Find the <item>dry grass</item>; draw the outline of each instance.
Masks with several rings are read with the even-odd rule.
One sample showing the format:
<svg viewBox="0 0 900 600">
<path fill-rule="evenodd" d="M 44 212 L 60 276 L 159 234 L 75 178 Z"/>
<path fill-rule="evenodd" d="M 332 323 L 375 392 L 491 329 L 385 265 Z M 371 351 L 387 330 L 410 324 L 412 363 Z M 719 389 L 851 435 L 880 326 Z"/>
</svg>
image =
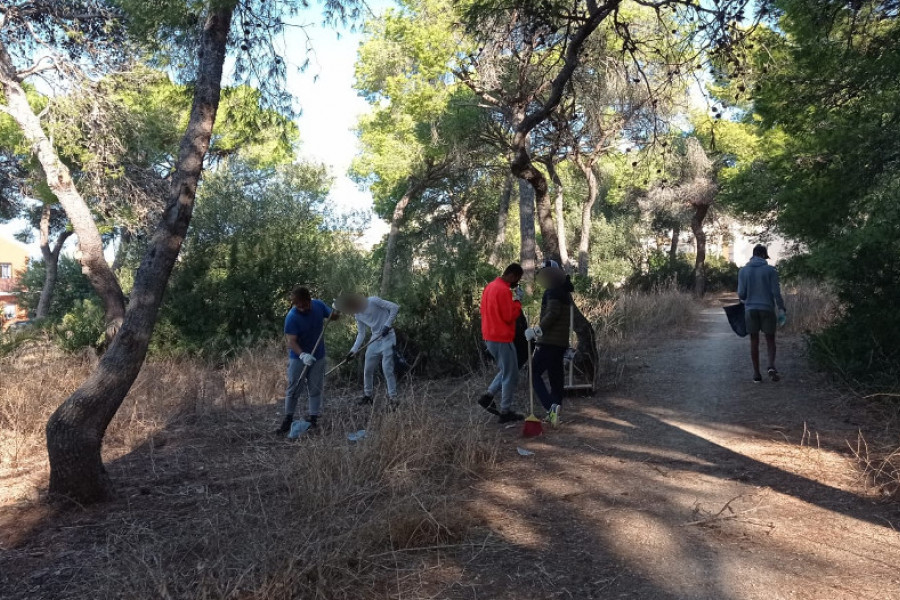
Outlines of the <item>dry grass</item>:
<svg viewBox="0 0 900 600">
<path fill-rule="evenodd" d="M 875 444 L 870 444 L 860 431 L 855 446 L 851 445 L 850 448 L 856 458 L 864 484 L 869 492 L 882 499 L 896 502 L 900 500 L 900 448 L 895 444 L 889 445 L 883 442 Z"/>
<path fill-rule="evenodd" d="M 800 281 L 786 286 L 783 293 L 788 315 L 788 320 L 784 329 L 786 333 L 801 333 L 805 334 L 819 332 L 833 322 L 840 312 L 840 305 L 836 298 L 834 293 L 826 284 L 812 281 Z"/>
<path fill-rule="evenodd" d="M 469 534 L 474 512 L 466 509 L 469 485 L 495 462 L 498 445 L 497 429 L 484 426 L 484 414 L 469 400 L 482 390 L 480 377 L 407 384 L 403 396 L 405 410 L 391 413 L 355 407 L 350 400 L 358 390 L 330 389 L 323 433 L 291 443 L 268 432 L 278 422 L 278 403 L 284 385 L 285 353 L 278 345 L 244 352 L 223 366 L 185 359 L 149 361 L 108 430 L 103 454 L 118 491 L 117 500 L 88 510 L 51 515 L 38 499 L 48 476 L 42 426 L 57 405 L 80 384 L 96 363 L 93 356 L 71 357 L 48 347 L 35 347 L 3 361 L 0 385 L 0 480 L 5 483 L 0 500 L 0 592 L 3 598 L 206 598 L 275 599 L 300 598 L 363 599 L 419 595 L 423 573 L 474 542 Z M 664 331 L 673 334 L 691 323 L 698 308 L 689 295 L 669 289 L 649 295 L 624 293 L 585 312 L 597 328 L 602 354 L 609 363 L 624 366 L 624 355 Z M 370 432 L 362 442 L 350 443 L 345 435 L 363 428 Z"/>
<path fill-rule="evenodd" d="M 7 598 L 356 598 L 395 596 L 416 589 L 425 559 L 464 543 L 472 517 L 462 508 L 468 483 L 495 460 L 497 440 L 460 390 L 429 384 L 405 390 L 403 411 L 358 410 L 342 397 L 350 394 L 333 390 L 323 433 L 291 443 L 268 433 L 277 420 L 274 399 L 282 394 L 285 361 L 281 348 L 264 348 L 241 355 L 222 369 L 197 361 L 149 361 L 108 431 L 104 451 L 110 473 L 119 487 L 116 501 L 84 512 L 27 518 L 41 507 L 35 493 L 47 480 L 42 426 L 57 404 L 85 378 L 93 365 L 90 358 L 76 359 L 45 348 L 4 362 L 0 394 L 0 428 L 3 441 L 0 480 L 14 482 L 0 499 L 0 596 Z M 367 428 L 369 436 L 355 445 L 347 440 L 346 433 Z"/>
<path fill-rule="evenodd" d="M 597 337 L 601 375 L 605 385 L 617 385 L 624 375 L 629 355 L 637 348 L 679 334 L 695 322 L 700 307 L 691 294 L 681 291 L 674 286 L 658 287 L 649 293 L 630 291 L 619 292 L 611 299 L 603 300 L 583 311 L 585 315 L 594 325 Z M 579 301 L 579 306 L 585 306 L 584 302 Z"/>
</svg>

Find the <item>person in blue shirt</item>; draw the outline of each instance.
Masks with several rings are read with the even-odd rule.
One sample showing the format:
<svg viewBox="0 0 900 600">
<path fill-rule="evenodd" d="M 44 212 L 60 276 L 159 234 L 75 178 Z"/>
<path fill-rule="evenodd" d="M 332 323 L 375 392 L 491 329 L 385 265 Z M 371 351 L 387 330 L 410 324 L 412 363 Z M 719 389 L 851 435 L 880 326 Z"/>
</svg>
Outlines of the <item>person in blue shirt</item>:
<svg viewBox="0 0 900 600">
<path fill-rule="evenodd" d="M 290 431 L 298 400 L 305 388 L 308 394 L 308 414 L 306 420 L 311 424 L 310 429 L 317 427 L 323 400 L 326 350 L 322 336 L 326 320 L 336 320 L 340 314 L 318 299 L 313 299 L 308 288 L 301 286 L 295 286 L 290 295 L 292 307 L 285 318 L 284 333 L 289 356 L 287 392 L 285 396 L 284 419 L 276 433 L 284 434 Z"/>
<path fill-rule="evenodd" d="M 781 292 L 778 273 L 776 269 L 768 264 L 769 255 L 765 246 L 757 245 L 753 251 L 753 256 L 746 266 L 740 269 L 738 280 L 738 296 L 745 306 L 747 328 L 750 335 L 752 364 L 754 369 L 754 382 L 759 384 L 762 380 L 759 357 L 760 331 L 765 335 L 768 353 L 768 374 L 773 381 L 779 381 L 780 376 L 775 366 L 776 350 L 776 331 L 779 321 L 783 320 L 786 313 L 784 301 Z"/>
</svg>

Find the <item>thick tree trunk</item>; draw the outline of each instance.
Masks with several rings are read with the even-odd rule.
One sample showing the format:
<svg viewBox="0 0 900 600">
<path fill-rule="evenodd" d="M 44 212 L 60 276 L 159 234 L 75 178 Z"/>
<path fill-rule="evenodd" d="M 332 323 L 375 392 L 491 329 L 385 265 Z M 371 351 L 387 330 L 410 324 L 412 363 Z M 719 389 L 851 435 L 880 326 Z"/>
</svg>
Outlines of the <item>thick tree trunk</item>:
<svg viewBox="0 0 900 600">
<path fill-rule="evenodd" d="M 535 212 L 534 189 L 525 181 L 520 179 L 518 183 L 519 193 L 520 237 L 520 263 L 524 271 L 524 278 L 528 286 L 534 279 L 537 261 L 536 250 L 535 227 Z"/>
<path fill-rule="evenodd" d="M 691 222 L 692 231 L 696 241 L 696 258 L 694 270 L 694 293 L 699 297 L 704 297 L 706 289 L 706 235 L 703 228 L 704 221 L 709 210 L 709 204 L 699 204 L 694 206 L 694 212 Z"/>
<path fill-rule="evenodd" d="M 125 310 L 125 297 L 113 272 L 105 258 L 101 236 L 88 206 L 76 188 L 68 168 L 60 159 L 52 143 L 43 129 L 38 116 L 31 108 L 11 58 L 4 44 L 0 41 L 0 81 L 5 97 L 6 104 L 3 108 L 18 125 L 46 175 L 46 182 L 63 207 L 78 239 L 81 266 L 85 274 L 103 302 L 105 312 L 107 337 L 112 338 L 121 325 Z"/>
<path fill-rule="evenodd" d="M 555 219 L 558 237 L 559 255 L 559 263 L 564 270 L 569 271 L 569 259 L 566 239 L 565 228 L 564 197 L 564 187 L 559 177 L 552 160 L 547 162 L 548 172 L 554 185 L 555 191 Z"/>
<path fill-rule="evenodd" d="M 513 139 L 513 158 L 511 162 L 511 170 L 514 175 L 527 183 L 532 187 L 542 239 L 542 250 L 545 257 L 559 260 L 560 256 L 557 229 L 553 217 L 552 205 L 549 200 L 549 190 L 546 177 L 533 163 L 529 150 L 529 135 L 516 132 Z"/>
<path fill-rule="evenodd" d="M 592 226 L 592 212 L 598 193 L 598 184 L 596 175 L 591 162 L 578 159 L 575 161 L 581 169 L 585 177 L 587 184 L 587 194 L 582 206 L 580 240 L 579 241 L 579 265 L 578 267 L 579 275 L 584 276 L 588 276 L 590 253 L 590 238 Z"/>
<path fill-rule="evenodd" d="M 511 199 L 513 188 L 513 178 L 510 173 L 505 180 L 503 192 L 501 196 L 498 208 L 497 230 L 495 240 L 491 254 L 489 258 L 489 263 L 499 268 L 499 260 L 502 249 L 506 241 L 506 230 Z"/>
<path fill-rule="evenodd" d="M 141 369 L 169 276 L 179 253 L 191 219 L 196 192 L 218 108 L 227 41 L 235 0 L 217 2 L 205 22 L 199 46 L 197 74 L 189 122 L 180 146 L 167 205 L 137 272 L 129 305 L 121 328 L 92 374 L 52 415 L 46 427 L 47 446 L 51 468 L 49 490 L 52 496 L 69 498 L 82 504 L 99 501 L 111 495 L 111 485 L 101 459 L 101 446 L 106 429 Z"/>
<path fill-rule="evenodd" d="M 460 233 L 466 240 L 470 240 L 471 236 L 469 224 L 469 211 L 471 208 L 472 202 L 462 205 L 457 214 L 457 219 Z"/>
<path fill-rule="evenodd" d="M 404 217 L 406 208 L 411 200 L 421 192 L 421 185 L 417 184 L 410 180 L 408 183 L 405 193 L 397 203 L 393 212 L 391 222 L 391 226 L 386 244 L 385 253 L 380 291 L 380 296 L 385 297 L 389 295 L 393 266 L 395 260 L 397 240 L 398 240 L 402 221 Z"/>
<path fill-rule="evenodd" d="M 43 206 L 39 228 L 40 234 L 40 240 L 39 244 L 45 267 L 45 278 L 35 315 L 35 319 L 42 319 L 48 316 L 58 277 L 58 267 L 59 257 L 62 247 L 72 232 L 66 231 L 61 232 L 52 248 L 50 244 L 50 232 L 51 208 L 49 204 Z"/>
<path fill-rule="evenodd" d="M 677 259 L 678 245 L 681 232 L 681 227 L 678 223 L 673 227 L 672 234 L 670 244 L 669 253 L 668 251 L 670 264 L 674 264 Z"/>
</svg>

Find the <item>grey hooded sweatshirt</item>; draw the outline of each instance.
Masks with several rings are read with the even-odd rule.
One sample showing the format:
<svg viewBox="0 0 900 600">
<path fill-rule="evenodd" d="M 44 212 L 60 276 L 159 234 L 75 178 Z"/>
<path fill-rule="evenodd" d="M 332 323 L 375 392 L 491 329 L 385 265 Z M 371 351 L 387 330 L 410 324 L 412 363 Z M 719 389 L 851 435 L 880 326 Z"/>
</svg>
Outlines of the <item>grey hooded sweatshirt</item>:
<svg viewBox="0 0 900 600">
<path fill-rule="evenodd" d="M 745 306 L 745 310 L 768 310 L 774 312 L 776 306 L 782 310 L 786 310 L 781 292 L 778 273 L 776 269 L 768 264 L 765 259 L 753 256 L 746 266 L 740 269 L 738 280 L 738 296 Z"/>
</svg>

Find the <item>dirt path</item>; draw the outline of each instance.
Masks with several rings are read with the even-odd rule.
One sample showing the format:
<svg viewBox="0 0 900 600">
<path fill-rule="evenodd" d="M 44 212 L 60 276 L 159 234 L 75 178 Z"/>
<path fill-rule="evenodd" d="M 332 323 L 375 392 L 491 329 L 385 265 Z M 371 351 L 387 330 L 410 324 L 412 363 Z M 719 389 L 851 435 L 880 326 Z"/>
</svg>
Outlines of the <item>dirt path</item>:
<svg viewBox="0 0 900 600">
<path fill-rule="evenodd" d="M 798 340 L 782 344 L 779 365 L 786 378 L 781 383 L 751 383 L 746 341 L 733 336 L 719 309 L 704 310 L 695 332 L 666 341 L 630 361 L 640 369 L 629 384 L 612 395 L 576 400 L 565 406 L 564 427 L 531 442 L 504 441 L 502 475 L 476 485 L 468 509 L 484 518 L 483 542 L 460 554 L 431 591 L 439 598 L 481 598 L 800 599 L 900 598 L 900 513 L 895 505 L 880 504 L 865 494 L 845 442 L 856 439 L 858 429 L 806 365 Z M 534 457 L 520 458 L 516 453 L 516 445 L 535 451 Z"/>
</svg>

